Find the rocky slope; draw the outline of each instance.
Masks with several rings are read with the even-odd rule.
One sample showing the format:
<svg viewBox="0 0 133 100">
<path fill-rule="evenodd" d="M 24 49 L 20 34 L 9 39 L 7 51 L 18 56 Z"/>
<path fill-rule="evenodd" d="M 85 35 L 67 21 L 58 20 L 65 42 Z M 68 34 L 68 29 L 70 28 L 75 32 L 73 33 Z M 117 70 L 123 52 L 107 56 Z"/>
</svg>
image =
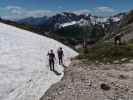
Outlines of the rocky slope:
<svg viewBox="0 0 133 100">
<path fill-rule="evenodd" d="M 133 39 L 133 10 L 131 11 L 127 14 L 128 15 L 124 17 L 121 21 L 120 28 L 119 27 L 119 32 L 117 33 L 122 34 L 124 35 L 123 38 L 125 41 L 129 41 L 129 40 Z"/>
<path fill-rule="evenodd" d="M 127 41 L 126 42 L 133 39 L 133 10 L 130 11 L 124 16 L 123 17 L 120 21 L 118 25 L 114 24 L 110 24 L 112 25 L 112 28 L 109 28 L 113 31 L 108 34 L 106 34 L 106 37 L 111 38 L 113 37 L 111 36 L 115 36 L 117 34 L 123 34 L 123 38 L 122 36 L 123 41 Z"/>
<path fill-rule="evenodd" d="M 122 64 L 121 65 L 119 64 L 106 65 L 102 64 L 97 65 L 91 64 L 89 65 L 84 63 L 80 61 L 73 61 L 73 64 L 67 68 L 65 70 L 65 75 L 61 82 L 58 83 L 52 86 L 40 100 L 133 100 L 133 66 L 132 68 L 133 64 L 132 63 Z"/>
</svg>

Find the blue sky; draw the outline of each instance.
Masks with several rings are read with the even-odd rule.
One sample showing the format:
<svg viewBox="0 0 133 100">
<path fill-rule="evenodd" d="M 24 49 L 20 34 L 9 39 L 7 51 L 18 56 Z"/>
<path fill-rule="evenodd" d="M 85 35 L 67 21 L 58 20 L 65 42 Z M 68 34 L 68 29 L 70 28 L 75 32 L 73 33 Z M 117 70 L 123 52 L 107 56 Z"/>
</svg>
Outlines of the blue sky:
<svg viewBox="0 0 133 100">
<path fill-rule="evenodd" d="M 68 11 L 72 11 L 76 13 L 87 13 L 85 12 L 91 13 L 95 15 L 105 16 L 109 16 L 120 12 L 128 11 L 132 9 L 133 9 L 133 0 L 0 0 L 0 16 L 1 16 L 5 18 L 12 19 L 16 19 L 33 16 L 36 17 L 43 16 L 48 15 L 46 16 L 51 16 L 59 12 Z"/>
</svg>

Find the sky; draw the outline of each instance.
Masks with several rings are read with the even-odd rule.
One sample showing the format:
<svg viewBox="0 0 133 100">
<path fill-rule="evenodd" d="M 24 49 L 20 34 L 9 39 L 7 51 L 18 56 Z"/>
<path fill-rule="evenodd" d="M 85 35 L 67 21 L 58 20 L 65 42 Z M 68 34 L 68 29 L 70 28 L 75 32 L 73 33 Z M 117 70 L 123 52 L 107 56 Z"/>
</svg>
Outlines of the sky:
<svg viewBox="0 0 133 100">
<path fill-rule="evenodd" d="M 90 13 L 94 15 L 103 16 L 110 16 L 116 14 L 120 12 L 126 12 L 132 9 L 133 9 L 133 0 L 0 0 L 0 15 L 2 18 L 11 19 L 20 19 L 28 17 L 35 17 L 50 16 L 55 15 L 55 14 L 60 12 L 69 11 L 74 12 L 78 14 L 85 13 Z"/>
</svg>

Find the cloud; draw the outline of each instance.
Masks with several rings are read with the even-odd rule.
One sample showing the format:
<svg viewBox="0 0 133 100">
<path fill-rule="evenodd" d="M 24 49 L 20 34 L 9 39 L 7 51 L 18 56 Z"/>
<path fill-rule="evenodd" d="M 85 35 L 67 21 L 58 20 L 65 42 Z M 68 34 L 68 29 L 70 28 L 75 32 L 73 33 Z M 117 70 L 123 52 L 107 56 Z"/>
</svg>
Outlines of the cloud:
<svg viewBox="0 0 133 100">
<path fill-rule="evenodd" d="M 40 17 L 47 16 L 49 17 L 54 15 L 62 11 L 63 10 L 56 11 L 58 12 L 54 11 L 42 9 L 38 10 L 31 10 L 18 6 L 7 6 L 5 7 L 0 7 L 0 11 L 4 14 L 2 14 L 2 18 L 13 20 L 24 19 L 22 18 L 33 17 Z M 90 14 L 102 16 L 107 16 L 112 15 L 117 12 L 116 10 L 110 7 L 106 6 L 102 6 L 98 7 L 90 9 L 83 9 L 74 11 L 70 11 L 70 10 L 67 12 L 74 12 L 74 13 L 79 15 L 80 14 L 86 14 L 86 15 Z M 59 6 L 58 9 L 62 9 L 61 8 L 63 9 L 63 7 Z"/>
<path fill-rule="evenodd" d="M 102 7 L 98 7 L 94 9 L 96 13 L 97 12 L 108 13 L 114 13 L 115 11 L 113 8 L 105 6 L 100 6 Z"/>
<path fill-rule="evenodd" d="M 60 9 L 64 9 L 64 7 L 62 6 L 58 6 L 59 11 Z"/>
<path fill-rule="evenodd" d="M 16 9 L 21 10 L 22 8 L 18 6 L 7 6 L 4 8 L 8 10 L 12 10 Z"/>
<path fill-rule="evenodd" d="M 4 10 L 6 10 L 13 15 L 13 14 L 16 15 L 14 14 L 19 15 L 20 15 L 26 11 L 22 8 L 18 6 L 8 6 L 4 8 L 6 9 Z"/>
<path fill-rule="evenodd" d="M 106 6 L 101 6 L 99 7 L 93 8 L 89 10 L 90 9 L 86 9 L 74 11 L 74 13 L 79 14 L 90 14 L 88 13 L 95 15 L 101 15 L 99 16 L 104 15 L 111 15 L 117 12 L 116 11 L 116 10 L 110 7 Z"/>
<path fill-rule="evenodd" d="M 93 9 L 93 15 L 102 16 L 111 16 L 117 13 L 118 11 L 116 9 L 106 6 L 99 6 L 101 7 L 97 7 Z"/>
<path fill-rule="evenodd" d="M 28 11 L 28 14 L 26 15 L 31 16 L 37 17 L 46 16 L 51 16 L 55 14 L 57 12 L 55 12 L 48 10 L 37 10 L 33 11 Z"/>
<path fill-rule="evenodd" d="M 3 8 L 5 12 L 8 12 L 8 15 L 2 16 L 3 18 L 8 19 L 16 20 L 29 17 L 39 17 L 48 16 L 49 17 L 57 13 L 50 10 L 30 10 L 17 6 L 8 6 L 4 8 Z"/>
<path fill-rule="evenodd" d="M 92 11 L 87 9 L 82 9 L 84 10 L 80 10 L 74 11 L 74 13 L 79 15 L 82 14 L 87 14 L 92 13 Z"/>
</svg>

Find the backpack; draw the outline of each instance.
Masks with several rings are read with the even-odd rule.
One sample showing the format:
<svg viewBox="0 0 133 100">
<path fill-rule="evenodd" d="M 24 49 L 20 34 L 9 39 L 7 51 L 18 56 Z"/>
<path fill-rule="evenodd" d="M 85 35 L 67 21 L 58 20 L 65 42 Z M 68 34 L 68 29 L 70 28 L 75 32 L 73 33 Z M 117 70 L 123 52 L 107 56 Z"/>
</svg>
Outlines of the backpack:
<svg viewBox="0 0 133 100">
<path fill-rule="evenodd" d="M 63 56 L 63 50 L 58 50 L 58 56 L 61 57 Z"/>
<path fill-rule="evenodd" d="M 53 53 L 48 53 L 49 59 L 50 60 L 54 60 L 55 56 L 55 54 Z"/>
</svg>

